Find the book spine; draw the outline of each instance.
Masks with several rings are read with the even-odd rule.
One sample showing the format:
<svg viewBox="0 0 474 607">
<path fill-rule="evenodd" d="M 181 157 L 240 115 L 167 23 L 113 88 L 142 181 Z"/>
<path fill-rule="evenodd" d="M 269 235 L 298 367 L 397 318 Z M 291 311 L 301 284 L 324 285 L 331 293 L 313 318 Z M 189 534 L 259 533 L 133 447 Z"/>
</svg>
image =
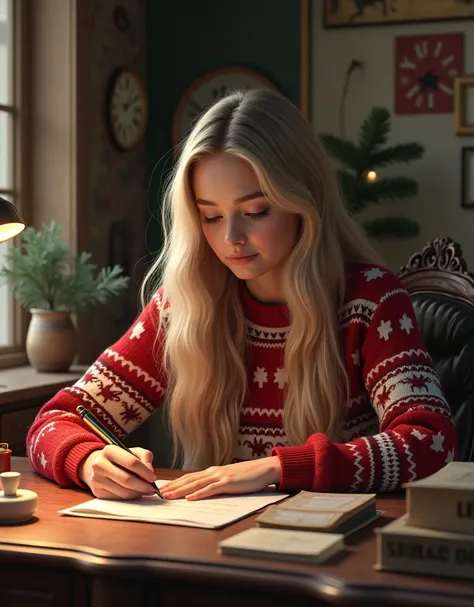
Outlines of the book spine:
<svg viewBox="0 0 474 607">
<path fill-rule="evenodd" d="M 474 491 L 470 492 L 451 490 L 432 489 L 420 490 L 410 487 L 407 491 L 407 502 L 408 524 L 413 526 L 430 528 L 440 531 L 448 531 L 474 534 Z"/>
<path fill-rule="evenodd" d="M 429 538 L 424 538 L 402 535 L 383 534 L 382 531 L 377 537 L 378 568 L 391 571 L 436 575 L 447 577 L 474 580 L 474 541 L 469 542 L 456 538 L 451 539 Z"/>
</svg>

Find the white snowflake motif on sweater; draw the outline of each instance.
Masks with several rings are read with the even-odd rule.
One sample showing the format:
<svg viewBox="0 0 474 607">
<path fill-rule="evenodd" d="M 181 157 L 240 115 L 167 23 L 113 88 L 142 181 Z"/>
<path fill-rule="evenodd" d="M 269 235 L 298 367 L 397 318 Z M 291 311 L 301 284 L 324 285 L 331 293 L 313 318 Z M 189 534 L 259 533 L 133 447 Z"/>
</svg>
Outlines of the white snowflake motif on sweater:
<svg viewBox="0 0 474 607">
<path fill-rule="evenodd" d="M 414 328 L 412 319 L 405 313 L 404 313 L 402 317 L 399 319 L 401 331 L 402 330 L 404 331 L 409 335 L 413 329 Z"/>
<path fill-rule="evenodd" d="M 274 374 L 274 383 L 278 384 L 279 389 L 283 389 L 288 380 L 288 376 L 286 370 L 284 369 L 277 368 L 275 373 Z"/>
<path fill-rule="evenodd" d="M 255 371 L 254 372 L 254 382 L 258 383 L 259 387 L 259 388 L 263 388 L 263 384 L 268 382 L 267 373 L 265 369 L 265 367 L 257 367 Z"/>
<path fill-rule="evenodd" d="M 437 433 L 432 436 L 432 443 L 430 447 L 434 450 L 434 451 L 443 453 L 444 451 L 443 444 L 445 436 L 440 432 Z"/>
<path fill-rule="evenodd" d="M 377 329 L 380 338 L 386 340 L 384 341 L 388 341 L 390 334 L 393 330 L 391 326 L 391 321 L 389 320 L 387 321 L 381 321 L 381 322 Z"/>
<path fill-rule="evenodd" d="M 363 273 L 365 277 L 367 282 L 383 277 L 386 273 L 386 272 L 377 267 L 374 267 L 369 270 L 364 271 Z"/>
<path fill-rule="evenodd" d="M 40 462 L 44 469 L 46 467 L 47 463 L 48 463 L 44 453 L 43 450 L 40 455 Z"/>
<path fill-rule="evenodd" d="M 135 325 L 133 327 L 130 336 L 130 340 L 136 339 L 140 339 L 141 335 L 145 332 L 144 323 L 140 321 Z"/>
</svg>

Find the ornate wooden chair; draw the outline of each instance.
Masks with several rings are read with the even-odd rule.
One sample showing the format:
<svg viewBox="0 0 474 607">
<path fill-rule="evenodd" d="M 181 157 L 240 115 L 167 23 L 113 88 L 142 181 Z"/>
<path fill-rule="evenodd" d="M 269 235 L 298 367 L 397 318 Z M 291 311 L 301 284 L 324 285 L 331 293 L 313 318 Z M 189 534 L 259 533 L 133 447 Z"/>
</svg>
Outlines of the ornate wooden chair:
<svg viewBox="0 0 474 607">
<path fill-rule="evenodd" d="M 443 390 L 453 413 L 459 440 L 459 460 L 464 461 L 474 461 L 474 274 L 469 272 L 460 245 L 447 236 L 434 240 L 426 245 L 421 252 L 413 255 L 405 266 L 400 268 L 398 276 L 412 299 L 419 327 L 440 378 Z"/>
</svg>

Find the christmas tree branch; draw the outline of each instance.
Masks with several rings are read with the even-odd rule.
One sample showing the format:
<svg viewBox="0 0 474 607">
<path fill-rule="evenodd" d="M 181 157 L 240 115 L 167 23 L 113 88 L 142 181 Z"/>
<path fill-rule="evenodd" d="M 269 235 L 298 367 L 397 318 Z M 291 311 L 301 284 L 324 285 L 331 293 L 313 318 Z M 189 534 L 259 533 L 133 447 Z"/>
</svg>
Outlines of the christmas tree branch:
<svg viewBox="0 0 474 607">
<path fill-rule="evenodd" d="M 371 156 L 371 166 L 373 169 L 379 167 L 385 167 L 394 163 L 408 163 L 422 157 L 424 153 L 424 148 L 421 144 L 415 143 L 409 143 L 405 144 L 401 144 L 383 149 L 373 153 Z"/>
</svg>

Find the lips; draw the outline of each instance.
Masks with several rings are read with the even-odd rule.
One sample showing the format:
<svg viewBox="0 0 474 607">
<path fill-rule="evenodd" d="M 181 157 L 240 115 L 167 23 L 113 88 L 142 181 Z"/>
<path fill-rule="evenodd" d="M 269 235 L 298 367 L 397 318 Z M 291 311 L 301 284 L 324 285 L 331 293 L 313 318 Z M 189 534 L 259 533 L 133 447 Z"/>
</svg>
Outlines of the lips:
<svg viewBox="0 0 474 607">
<path fill-rule="evenodd" d="M 251 255 L 247 255 L 231 256 L 227 257 L 228 262 L 235 265 L 241 265 L 249 263 L 254 260 L 257 256 L 259 254 L 253 254 Z"/>
<path fill-rule="evenodd" d="M 232 260 L 240 260 L 250 258 L 255 256 L 257 254 L 252 254 L 250 255 L 242 255 L 228 256 L 227 259 Z"/>
</svg>

